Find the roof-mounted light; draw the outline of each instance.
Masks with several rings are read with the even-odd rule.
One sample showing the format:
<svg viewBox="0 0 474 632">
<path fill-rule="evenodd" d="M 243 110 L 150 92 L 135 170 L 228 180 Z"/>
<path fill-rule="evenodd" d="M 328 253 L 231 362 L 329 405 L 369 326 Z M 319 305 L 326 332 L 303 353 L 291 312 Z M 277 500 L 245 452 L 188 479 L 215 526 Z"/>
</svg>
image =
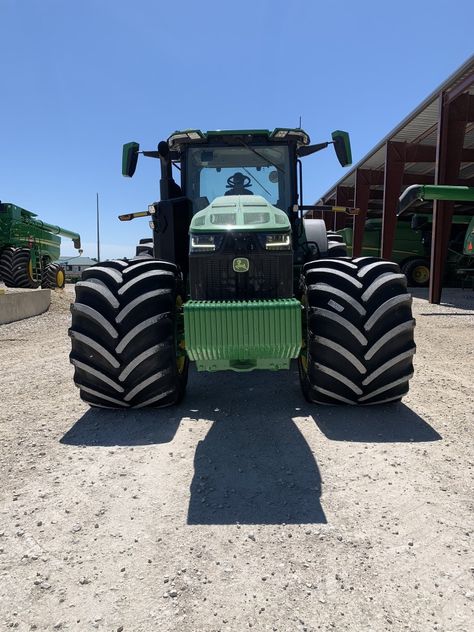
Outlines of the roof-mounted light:
<svg viewBox="0 0 474 632">
<path fill-rule="evenodd" d="M 172 147 L 173 145 L 195 141 L 198 141 L 204 138 L 203 133 L 199 130 L 185 130 L 176 132 L 170 136 L 168 140 L 168 144 Z"/>
<path fill-rule="evenodd" d="M 309 136 L 302 130 L 285 128 L 277 128 L 271 133 L 270 138 L 280 140 L 288 140 L 292 139 L 297 141 L 299 143 L 305 145 L 309 144 L 310 140 Z"/>
</svg>

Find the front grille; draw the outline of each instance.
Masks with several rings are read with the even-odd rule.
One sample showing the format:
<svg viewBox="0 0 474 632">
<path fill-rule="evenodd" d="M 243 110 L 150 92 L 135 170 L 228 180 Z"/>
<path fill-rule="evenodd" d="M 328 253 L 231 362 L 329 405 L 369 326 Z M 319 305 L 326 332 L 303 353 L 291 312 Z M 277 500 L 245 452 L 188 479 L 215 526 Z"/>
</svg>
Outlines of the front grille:
<svg viewBox="0 0 474 632">
<path fill-rule="evenodd" d="M 219 250 L 214 252 L 190 254 L 190 297 L 195 300 L 243 300 L 289 298 L 293 296 L 293 255 L 292 251 L 269 251 L 265 250 L 256 234 L 238 234 L 228 233 Z M 246 257 L 249 261 L 249 272 L 234 272 L 233 262 L 236 257 Z"/>
</svg>

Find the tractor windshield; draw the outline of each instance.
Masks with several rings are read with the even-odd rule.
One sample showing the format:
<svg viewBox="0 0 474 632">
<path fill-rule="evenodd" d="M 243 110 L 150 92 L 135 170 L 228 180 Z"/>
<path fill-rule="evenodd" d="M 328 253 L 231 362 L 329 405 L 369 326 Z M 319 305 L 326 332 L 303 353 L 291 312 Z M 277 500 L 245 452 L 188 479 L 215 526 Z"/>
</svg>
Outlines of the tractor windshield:
<svg viewBox="0 0 474 632">
<path fill-rule="evenodd" d="M 200 211 L 217 197 L 225 195 L 261 195 L 272 204 L 287 212 L 291 203 L 289 149 L 287 145 L 255 146 L 241 146 L 189 147 L 187 152 L 186 175 L 186 195 L 193 200 L 194 213 Z"/>
</svg>

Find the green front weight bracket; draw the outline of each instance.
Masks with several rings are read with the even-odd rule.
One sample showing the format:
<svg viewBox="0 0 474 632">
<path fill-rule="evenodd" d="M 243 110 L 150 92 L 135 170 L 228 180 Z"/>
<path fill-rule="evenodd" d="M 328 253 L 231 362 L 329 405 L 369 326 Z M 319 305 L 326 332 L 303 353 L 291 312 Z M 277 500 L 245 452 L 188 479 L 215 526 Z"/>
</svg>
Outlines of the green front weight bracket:
<svg viewBox="0 0 474 632">
<path fill-rule="evenodd" d="M 185 341 L 187 354 L 190 360 L 195 361 L 198 371 L 216 371 L 223 370 L 246 371 L 257 369 L 265 369 L 276 370 L 289 368 L 290 360 L 299 356 L 302 339 L 302 305 L 297 299 L 280 299 L 278 300 L 244 301 L 188 301 L 184 306 Z"/>
</svg>

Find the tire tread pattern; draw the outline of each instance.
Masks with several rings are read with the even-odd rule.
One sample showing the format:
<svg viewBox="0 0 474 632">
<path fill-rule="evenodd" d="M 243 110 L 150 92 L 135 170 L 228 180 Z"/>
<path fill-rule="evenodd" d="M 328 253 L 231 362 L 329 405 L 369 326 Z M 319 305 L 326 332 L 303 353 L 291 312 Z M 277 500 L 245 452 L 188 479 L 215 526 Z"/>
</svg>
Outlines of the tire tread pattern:
<svg viewBox="0 0 474 632">
<path fill-rule="evenodd" d="M 54 263 L 48 263 L 45 267 L 42 273 L 42 277 L 41 286 L 44 289 L 55 289 L 60 287 L 64 287 L 64 283 L 60 286 L 58 286 L 57 279 L 57 275 L 61 270 L 65 275 L 64 268 L 60 264 Z"/>
<path fill-rule="evenodd" d="M 415 323 L 411 310 L 411 298 L 406 289 L 406 279 L 396 264 L 372 257 L 360 257 L 342 266 L 334 260 L 321 260 L 313 267 L 306 265 L 305 284 L 307 307 L 307 365 L 304 371 L 300 359 L 300 373 L 303 391 L 309 401 L 324 404 L 356 404 L 369 405 L 400 400 L 408 391 L 409 381 L 413 374 L 413 358 L 416 348 L 413 335 Z M 324 291 L 319 291 L 323 283 Z"/>
<path fill-rule="evenodd" d="M 14 255 L 16 248 L 12 247 L 5 247 L 1 253 L 0 258 L 0 279 L 4 282 L 7 287 L 15 287 L 14 283 L 13 270 L 13 263 Z"/>
<path fill-rule="evenodd" d="M 152 257 L 154 256 L 153 251 L 154 248 L 153 239 L 149 238 L 141 238 L 139 243 L 136 247 L 136 256 L 147 256 Z"/>
<path fill-rule="evenodd" d="M 29 265 L 31 257 L 31 250 L 26 247 L 20 247 L 16 248 L 12 247 L 7 249 L 2 252 L 0 273 L 7 287 L 31 289 L 35 289 L 39 286 L 39 282 L 31 278 L 29 271 Z"/>
<path fill-rule="evenodd" d="M 93 406 L 112 408 L 122 408 L 151 406 L 160 407 L 176 403 L 184 394 L 187 376 L 187 360 L 183 373 L 178 372 L 176 358 L 176 300 L 179 278 L 176 265 L 149 259 L 147 265 L 142 267 L 143 259 L 139 258 L 103 262 L 84 271 L 81 281 L 76 284 L 76 301 L 71 307 L 72 314 L 70 362 L 74 365 L 74 380 L 83 400 Z"/>
</svg>

